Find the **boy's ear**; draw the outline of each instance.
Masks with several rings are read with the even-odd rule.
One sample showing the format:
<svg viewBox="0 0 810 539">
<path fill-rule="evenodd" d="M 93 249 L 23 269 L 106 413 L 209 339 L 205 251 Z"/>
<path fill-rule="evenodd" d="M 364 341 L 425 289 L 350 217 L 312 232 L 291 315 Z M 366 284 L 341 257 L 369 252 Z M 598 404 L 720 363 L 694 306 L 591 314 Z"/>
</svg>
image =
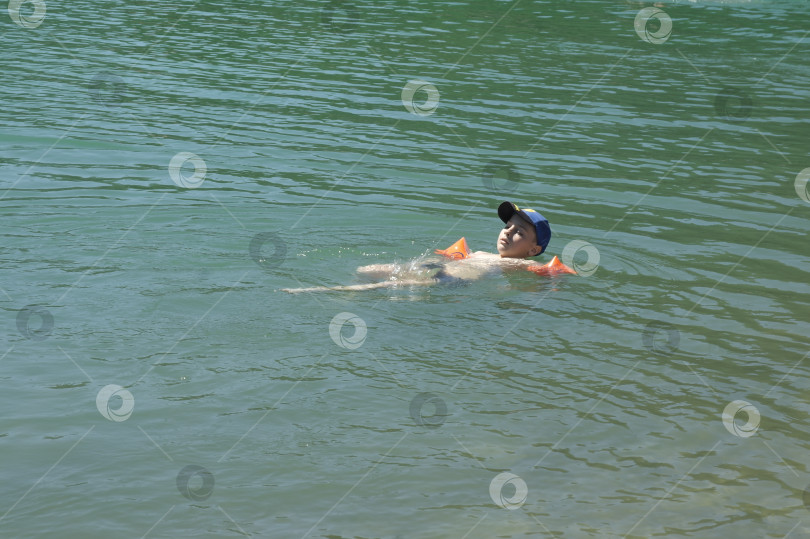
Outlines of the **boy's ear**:
<svg viewBox="0 0 810 539">
<path fill-rule="evenodd" d="M 531 257 L 536 256 L 543 253 L 543 249 L 541 246 L 535 245 L 530 251 L 530 255 Z"/>
</svg>

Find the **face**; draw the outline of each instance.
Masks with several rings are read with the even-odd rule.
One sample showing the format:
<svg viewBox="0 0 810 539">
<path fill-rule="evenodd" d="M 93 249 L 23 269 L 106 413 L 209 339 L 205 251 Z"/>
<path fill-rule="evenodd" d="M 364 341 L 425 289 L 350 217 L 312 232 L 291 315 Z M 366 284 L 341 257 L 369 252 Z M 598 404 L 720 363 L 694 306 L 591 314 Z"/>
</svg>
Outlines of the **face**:
<svg viewBox="0 0 810 539">
<path fill-rule="evenodd" d="M 542 249 L 536 242 L 536 232 L 534 226 L 516 213 L 509 220 L 499 234 L 497 242 L 497 249 L 501 257 L 508 258 L 522 258 L 534 256 L 540 253 Z"/>
</svg>

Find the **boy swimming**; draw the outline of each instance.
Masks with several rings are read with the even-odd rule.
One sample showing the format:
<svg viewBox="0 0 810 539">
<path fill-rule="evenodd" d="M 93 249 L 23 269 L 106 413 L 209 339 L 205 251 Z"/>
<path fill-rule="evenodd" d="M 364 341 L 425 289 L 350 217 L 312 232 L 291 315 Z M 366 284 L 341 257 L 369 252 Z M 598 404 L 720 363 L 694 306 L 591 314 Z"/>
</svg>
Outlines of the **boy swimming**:
<svg viewBox="0 0 810 539">
<path fill-rule="evenodd" d="M 365 278 L 379 281 L 365 284 L 342 286 L 287 289 L 281 290 L 292 293 L 322 291 L 364 290 L 405 286 L 460 282 L 475 280 L 485 275 L 505 270 L 527 269 L 539 273 L 576 273 L 555 259 L 544 267 L 528 259 L 544 253 L 551 237 L 551 230 L 548 220 L 535 210 L 526 208 L 522 209 L 508 200 L 498 206 L 498 215 L 505 225 L 498 235 L 496 244 L 497 254 L 483 251 L 469 252 L 463 238 L 449 249 L 436 251 L 436 253 L 451 256 L 452 260 L 441 258 L 420 259 L 407 265 L 393 264 L 378 264 L 363 266 L 357 269 L 358 274 Z M 449 252 L 457 248 L 454 255 Z"/>
</svg>

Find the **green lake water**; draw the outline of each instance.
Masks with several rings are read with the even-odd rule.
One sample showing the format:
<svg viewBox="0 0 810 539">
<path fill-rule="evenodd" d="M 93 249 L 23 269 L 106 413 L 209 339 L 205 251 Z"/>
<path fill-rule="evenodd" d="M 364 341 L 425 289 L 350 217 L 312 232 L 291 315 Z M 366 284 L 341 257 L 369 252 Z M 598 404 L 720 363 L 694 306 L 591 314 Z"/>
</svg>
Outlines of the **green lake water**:
<svg viewBox="0 0 810 539">
<path fill-rule="evenodd" d="M 810 5 L 806 2 L 434 1 L 279 2 L 13 0 L 0 13 L 2 86 L 0 295 L 5 339 L 0 355 L 1 452 L 0 537 L 272 537 L 387 538 L 598 537 L 800 537 L 810 534 L 810 335 L 810 259 L 806 241 L 810 225 Z M 536 208 L 550 220 L 554 236 L 541 263 L 555 253 L 581 273 L 548 279 L 519 272 L 451 286 L 290 295 L 281 288 L 358 283 L 357 265 L 411 261 L 465 236 L 474 250 L 494 251 L 502 200 Z"/>
</svg>

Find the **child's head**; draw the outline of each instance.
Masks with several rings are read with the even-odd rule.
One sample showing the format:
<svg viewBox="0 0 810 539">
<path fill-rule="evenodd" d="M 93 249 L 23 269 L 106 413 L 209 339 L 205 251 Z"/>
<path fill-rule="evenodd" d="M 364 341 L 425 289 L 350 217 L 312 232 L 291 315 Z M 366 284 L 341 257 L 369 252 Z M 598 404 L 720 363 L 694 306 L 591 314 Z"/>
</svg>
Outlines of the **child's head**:
<svg viewBox="0 0 810 539">
<path fill-rule="evenodd" d="M 551 237 L 551 231 L 548 221 L 540 214 L 532 209 L 521 209 L 516 205 L 510 202 L 502 202 L 498 209 L 498 215 L 506 225 L 500 232 L 497 243 L 497 249 L 501 257 L 514 258 L 524 258 L 536 256 L 545 251 Z"/>
</svg>

